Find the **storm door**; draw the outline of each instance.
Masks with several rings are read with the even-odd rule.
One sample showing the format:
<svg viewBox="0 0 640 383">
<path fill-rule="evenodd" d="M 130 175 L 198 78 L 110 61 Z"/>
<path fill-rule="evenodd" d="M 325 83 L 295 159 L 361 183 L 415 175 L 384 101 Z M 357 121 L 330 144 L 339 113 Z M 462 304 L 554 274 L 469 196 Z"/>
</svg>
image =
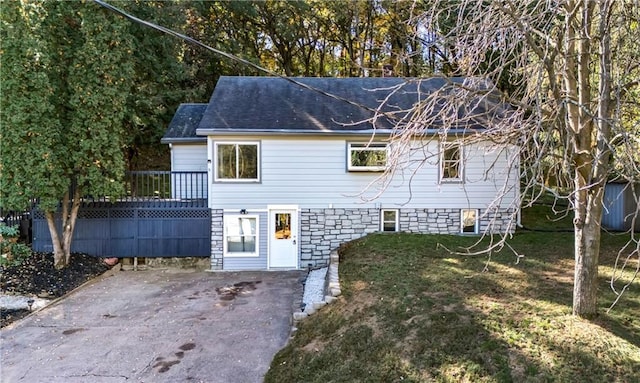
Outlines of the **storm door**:
<svg viewBox="0 0 640 383">
<path fill-rule="evenodd" d="M 274 208 L 269 210 L 269 268 L 298 268 L 298 228 L 297 209 L 278 209 Z"/>
</svg>

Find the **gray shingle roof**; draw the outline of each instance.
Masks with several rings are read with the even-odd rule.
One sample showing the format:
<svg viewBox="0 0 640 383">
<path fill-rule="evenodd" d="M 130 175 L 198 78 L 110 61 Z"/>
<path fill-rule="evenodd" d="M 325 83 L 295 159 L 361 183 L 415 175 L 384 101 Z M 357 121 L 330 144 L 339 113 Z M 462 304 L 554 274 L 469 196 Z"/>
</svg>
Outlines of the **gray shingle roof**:
<svg viewBox="0 0 640 383">
<path fill-rule="evenodd" d="M 407 119 L 413 111 L 413 107 L 435 91 L 452 89 L 450 83 L 463 84 L 466 80 L 462 78 L 439 78 L 413 79 L 389 77 L 385 78 L 290 78 L 313 89 L 313 90 L 279 77 L 251 77 L 221 76 L 208 104 L 181 104 L 162 140 L 163 143 L 182 142 L 203 142 L 207 134 L 359 134 L 370 134 L 374 129 L 371 119 L 375 114 L 374 110 L 384 101 L 383 111 L 390 117 L 379 116 L 375 122 L 375 130 L 379 133 L 390 132 L 400 119 Z M 494 97 L 492 102 L 462 102 L 450 112 L 454 115 L 446 118 L 450 121 L 465 121 L 459 125 L 449 125 L 450 133 L 462 133 L 473 130 L 486 128 L 487 115 L 503 114 L 506 109 Z M 434 133 L 438 131 L 437 118 L 427 129 Z M 434 116 L 445 103 L 436 101 Z M 491 112 L 484 111 L 487 106 L 491 108 Z M 482 89 L 490 89 L 476 83 Z"/>
<path fill-rule="evenodd" d="M 179 106 L 162 139 L 161 138 L 161 143 L 173 143 L 202 142 L 206 142 L 206 137 L 196 136 L 196 130 L 203 116 L 208 104 L 188 104 L 186 103 Z"/>
<path fill-rule="evenodd" d="M 465 79 L 459 78 L 444 79 L 440 78 L 417 79 L 397 78 L 291 78 L 296 81 L 327 93 L 337 96 L 342 99 L 333 98 L 319 92 L 307 89 L 285 79 L 276 77 L 228 77 L 224 76 L 219 79 L 197 132 L 201 135 L 213 133 L 279 133 L 367 133 L 372 131 L 372 123 L 367 121 L 375 114 L 371 109 L 377 108 L 388 97 L 383 111 L 395 113 L 394 118 L 404 118 L 416 103 L 426 98 L 429 93 L 446 86 L 450 82 L 462 83 Z M 376 129 L 389 130 L 395 125 L 393 119 L 381 118 L 376 121 Z M 479 124 L 473 126 L 467 124 L 466 128 L 484 128 Z M 399 85 L 400 89 L 391 90 Z M 461 110 L 457 113 L 469 113 Z M 360 107 L 352 103 L 364 106 Z"/>
</svg>

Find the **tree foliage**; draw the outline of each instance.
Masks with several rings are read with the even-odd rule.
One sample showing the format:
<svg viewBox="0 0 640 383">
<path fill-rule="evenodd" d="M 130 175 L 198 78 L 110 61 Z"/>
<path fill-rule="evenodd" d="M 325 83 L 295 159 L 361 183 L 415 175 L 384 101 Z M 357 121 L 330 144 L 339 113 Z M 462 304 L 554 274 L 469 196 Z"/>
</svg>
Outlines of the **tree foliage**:
<svg viewBox="0 0 640 383">
<path fill-rule="evenodd" d="M 186 99 L 205 100 L 212 89 L 190 82 L 193 67 L 185 59 L 185 44 L 115 16 L 93 2 L 62 2 L 23 1 L 3 3 L 2 22 L 3 47 L 2 64 L 2 178 L 3 187 L 0 205 L 6 208 L 23 208 L 34 198 L 38 198 L 39 207 L 47 212 L 57 261 L 62 253 L 68 258 L 76 213 L 83 195 L 116 196 L 123 192 L 122 180 L 125 169 L 136 168 L 136 160 L 142 148 L 157 145 L 178 104 Z M 150 2 L 134 1 L 119 4 L 143 16 L 175 28 L 184 28 L 189 14 L 183 2 Z M 53 214 L 58 207 L 62 212 L 58 226 Z"/>
<path fill-rule="evenodd" d="M 409 2 L 359 0 L 353 1 L 281 1 L 270 0 L 237 2 L 221 1 L 188 3 L 189 21 L 188 35 L 208 45 L 250 61 L 267 69 L 288 76 L 335 76 L 340 77 L 381 76 L 383 64 L 392 64 L 397 74 L 415 76 L 428 74 L 431 67 L 417 17 L 427 6 Z M 198 59 L 210 73 L 222 73 L 226 75 L 258 75 L 263 74 L 255 69 L 207 55 L 209 62 Z M 191 58 L 201 57 L 195 50 L 190 53 Z"/>
<path fill-rule="evenodd" d="M 131 88 L 127 95 L 124 127 L 127 133 L 124 138 L 125 156 L 129 170 L 137 170 L 138 157 L 144 148 L 157 146 L 179 103 L 188 100 L 206 100 L 211 90 L 190 82 L 191 68 L 184 60 L 185 43 L 175 39 L 170 39 L 160 33 L 128 21 L 124 32 L 132 45 L 129 60 L 134 72 L 132 78 Z M 170 28 L 181 29 L 186 25 L 187 15 L 185 4 L 177 1 L 126 1 L 114 3 L 143 18 L 156 22 Z"/>
<path fill-rule="evenodd" d="M 2 54 L 2 153 L 1 157 L 2 187 L 0 203 L 3 207 L 24 208 L 37 196 L 39 208 L 45 212 L 53 242 L 56 267 L 64 267 L 69 260 L 71 243 L 75 222 L 82 195 L 90 194 L 115 196 L 123 192 L 121 180 L 124 174 L 125 164 L 122 152 L 124 132 L 123 122 L 133 74 L 130 58 L 132 44 L 126 33 L 128 24 L 90 3 L 76 2 L 4 2 L 2 16 L 3 49 Z M 56 213 L 62 200 L 61 227 L 56 224 Z"/>
</svg>

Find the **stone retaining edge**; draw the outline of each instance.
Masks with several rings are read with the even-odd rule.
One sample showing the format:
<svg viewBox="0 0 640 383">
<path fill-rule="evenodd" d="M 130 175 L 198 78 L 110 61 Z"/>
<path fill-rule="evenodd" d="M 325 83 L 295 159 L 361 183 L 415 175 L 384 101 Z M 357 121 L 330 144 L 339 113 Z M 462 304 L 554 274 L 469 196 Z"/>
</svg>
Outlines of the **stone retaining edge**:
<svg viewBox="0 0 640 383">
<path fill-rule="evenodd" d="M 333 250 L 330 255 L 329 264 L 325 278 L 324 297 L 323 301 L 313 303 L 305 307 L 304 311 L 300 310 L 293 313 L 293 320 L 294 326 L 293 331 L 296 331 L 296 324 L 309 316 L 314 314 L 324 306 L 337 300 L 337 297 L 341 295 L 341 288 L 339 280 L 339 256 L 337 250 Z"/>
</svg>

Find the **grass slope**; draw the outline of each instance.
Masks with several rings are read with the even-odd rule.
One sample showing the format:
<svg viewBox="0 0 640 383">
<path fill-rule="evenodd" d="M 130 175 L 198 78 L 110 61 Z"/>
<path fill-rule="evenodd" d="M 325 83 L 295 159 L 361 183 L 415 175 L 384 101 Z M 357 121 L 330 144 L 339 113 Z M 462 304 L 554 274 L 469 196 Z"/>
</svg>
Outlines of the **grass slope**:
<svg viewBox="0 0 640 383">
<path fill-rule="evenodd" d="M 603 234 L 600 297 L 601 315 L 591 322 L 571 316 L 573 261 L 573 233 L 523 232 L 515 235 L 511 244 L 518 253 L 526 255 L 520 259 L 506 250 L 492 255 L 487 271 L 483 271 L 487 261 L 487 256 L 462 256 L 449 253 L 442 246 L 452 249 L 473 245 L 475 237 L 398 234 L 376 234 L 348 244 L 341 252 L 340 275 L 343 297 L 303 322 L 289 345 L 277 354 L 266 377 L 265 382 L 600 382 L 640 382 L 640 281 L 636 281 L 610 314 L 603 313 L 615 297 L 608 286 L 617 249 L 625 240 L 624 236 Z"/>
</svg>

